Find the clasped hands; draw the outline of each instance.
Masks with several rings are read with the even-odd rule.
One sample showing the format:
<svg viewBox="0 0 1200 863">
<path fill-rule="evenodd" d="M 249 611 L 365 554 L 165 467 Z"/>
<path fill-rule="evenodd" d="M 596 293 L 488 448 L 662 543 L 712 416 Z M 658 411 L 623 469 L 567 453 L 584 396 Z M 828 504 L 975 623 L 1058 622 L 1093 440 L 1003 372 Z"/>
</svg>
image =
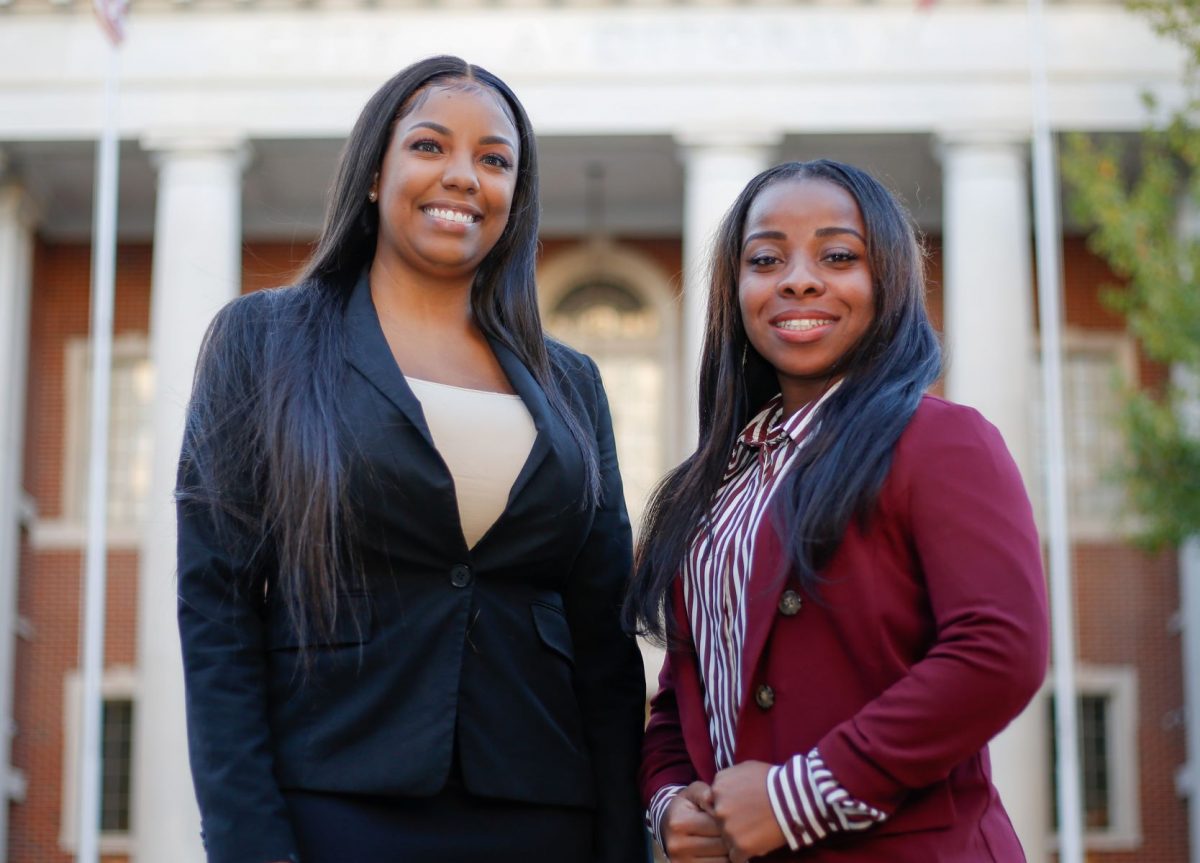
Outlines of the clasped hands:
<svg viewBox="0 0 1200 863">
<path fill-rule="evenodd" d="M 776 819 L 767 790 L 767 776 L 771 766 L 761 761 L 747 761 L 718 772 L 711 786 L 701 781 L 693 782 L 674 797 L 664 813 L 660 827 L 661 839 L 671 863 L 745 863 L 752 858 L 764 855 L 784 845 L 786 841 Z"/>
</svg>

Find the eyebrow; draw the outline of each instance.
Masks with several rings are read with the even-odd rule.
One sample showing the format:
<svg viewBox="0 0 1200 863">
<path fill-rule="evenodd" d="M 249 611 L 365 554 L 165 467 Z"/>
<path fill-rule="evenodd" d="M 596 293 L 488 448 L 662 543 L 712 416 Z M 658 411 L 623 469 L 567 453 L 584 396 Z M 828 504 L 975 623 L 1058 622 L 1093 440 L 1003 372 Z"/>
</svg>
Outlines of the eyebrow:
<svg viewBox="0 0 1200 863">
<path fill-rule="evenodd" d="M 419 128 L 427 128 L 445 136 L 450 136 L 452 133 L 449 128 L 437 123 L 430 121 L 421 121 L 412 125 L 408 131 Z M 497 144 L 506 146 L 515 151 L 516 147 L 509 139 L 502 136 L 492 135 L 494 136 L 485 136 L 480 139 L 480 143 L 486 145 L 493 145 Z"/>
<path fill-rule="evenodd" d="M 763 239 L 780 240 L 786 240 L 786 234 L 779 231 L 760 231 L 747 235 L 744 239 L 742 244 L 743 248 L 751 242 L 757 240 Z"/>
<path fill-rule="evenodd" d="M 816 237 L 823 237 L 834 236 L 842 234 L 850 234 L 856 237 L 865 244 L 865 237 L 856 230 L 849 227 L 836 227 L 827 227 L 818 229 L 814 232 Z"/>
<path fill-rule="evenodd" d="M 833 226 L 820 228 L 814 232 L 814 236 L 821 238 L 846 234 L 853 235 L 865 244 L 865 238 L 854 228 Z M 782 241 L 787 239 L 786 233 L 772 230 L 755 232 L 746 236 L 742 245 L 743 249 L 752 241 L 764 239 Z"/>
</svg>

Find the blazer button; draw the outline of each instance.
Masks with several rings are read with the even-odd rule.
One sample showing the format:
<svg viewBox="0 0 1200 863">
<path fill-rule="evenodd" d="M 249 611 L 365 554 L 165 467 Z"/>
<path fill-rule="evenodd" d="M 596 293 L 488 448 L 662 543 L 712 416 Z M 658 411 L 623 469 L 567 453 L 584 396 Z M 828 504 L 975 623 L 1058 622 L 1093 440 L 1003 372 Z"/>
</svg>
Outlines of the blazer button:
<svg viewBox="0 0 1200 863">
<path fill-rule="evenodd" d="M 778 605 L 778 609 L 780 613 L 786 616 L 794 616 L 800 611 L 802 604 L 802 597 L 798 592 L 789 589 L 783 592 Z"/>
<path fill-rule="evenodd" d="M 770 685 L 762 684 L 755 691 L 755 702 L 761 709 L 766 710 L 770 709 L 775 703 L 775 693 Z"/>
<path fill-rule="evenodd" d="M 464 588 L 470 585 L 473 580 L 473 575 L 469 567 L 465 565 L 459 564 L 451 568 L 450 573 L 450 581 L 453 586 L 457 588 Z"/>
</svg>

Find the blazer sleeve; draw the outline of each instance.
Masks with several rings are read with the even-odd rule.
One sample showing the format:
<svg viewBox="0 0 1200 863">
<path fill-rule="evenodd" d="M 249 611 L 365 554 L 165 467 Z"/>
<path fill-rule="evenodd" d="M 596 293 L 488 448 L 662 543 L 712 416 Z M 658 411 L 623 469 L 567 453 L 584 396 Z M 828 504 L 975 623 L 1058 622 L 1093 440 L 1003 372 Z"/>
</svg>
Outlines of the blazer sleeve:
<svg viewBox="0 0 1200 863">
<path fill-rule="evenodd" d="M 917 413 L 898 446 L 889 480 L 908 513 L 906 528 L 924 580 L 936 629 L 935 643 L 907 674 L 831 731 L 817 745 L 826 766 L 851 795 L 888 813 L 896 809 L 908 792 L 946 778 L 952 769 L 981 749 L 1026 706 L 1043 682 L 1048 652 L 1047 607 L 1040 544 L 1021 477 L 997 430 L 973 409 L 934 400 L 935 409 Z"/>
<path fill-rule="evenodd" d="M 650 713 L 642 748 L 642 759 L 638 778 L 643 803 L 647 808 L 657 792 L 668 785 L 688 785 L 699 778 L 687 750 L 681 723 L 674 679 L 673 651 L 668 651 L 659 675 L 659 689 L 651 701 Z"/>
<path fill-rule="evenodd" d="M 197 374 L 196 392 L 203 386 L 215 410 L 197 411 L 195 395 L 188 416 L 177 484 L 178 598 L 177 609 L 183 656 L 189 753 L 194 785 L 201 813 L 204 840 L 209 863 L 261 863 L 299 859 L 282 795 L 274 778 L 272 748 L 267 714 L 262 579 L 255 576 L 249 554 L 253 545 L 225 512 L 222 499 L 249 500 L 246 487 L 217 489 L 217 498 L 203 492 L 196 452 L 201 445 L 207 453 L 226 445 L 217 426 L 228 429 L 245 407 L 245 367 L 223 347 L 231 327 L 245 324 L 244 306 L 223 309 L 207 337 Z"/>
<path fill-rule="evenodd" d="M 593 401 L 601 498 L 590 530 L 572 566 L 564 592 L 564 604 L 575 648 L 575 681 L 593 766 L 597 800 L 596 863 L 629 863 L 646 859 L 647 847 L 637 792 L 636 775 L 645 712 L 645 684 L 641 655 L 633 637 L 622 630 L 620 610 L 632 564 L 632 537 L 619 474 L 610 411 L 596 366 L 587 360 Z"/>
</svg>

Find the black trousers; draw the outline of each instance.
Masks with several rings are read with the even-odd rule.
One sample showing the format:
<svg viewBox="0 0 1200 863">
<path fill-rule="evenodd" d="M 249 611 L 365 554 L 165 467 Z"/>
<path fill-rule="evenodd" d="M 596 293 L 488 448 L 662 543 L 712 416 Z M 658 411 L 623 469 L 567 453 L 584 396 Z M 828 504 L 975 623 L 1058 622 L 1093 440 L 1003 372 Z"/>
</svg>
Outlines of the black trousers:
<svg viewBox="0 0 1200 863">
<path fill-rule="evenodd" d="M 531 804 L 475 797 L 453 779 L 442 792 L 430 798 L 398 798 L 292 791 L 284 792 L 300 851 L 300 863 L 514 863 L 592 863 L 594 813 L 588 809 Z"/>
</svg>

